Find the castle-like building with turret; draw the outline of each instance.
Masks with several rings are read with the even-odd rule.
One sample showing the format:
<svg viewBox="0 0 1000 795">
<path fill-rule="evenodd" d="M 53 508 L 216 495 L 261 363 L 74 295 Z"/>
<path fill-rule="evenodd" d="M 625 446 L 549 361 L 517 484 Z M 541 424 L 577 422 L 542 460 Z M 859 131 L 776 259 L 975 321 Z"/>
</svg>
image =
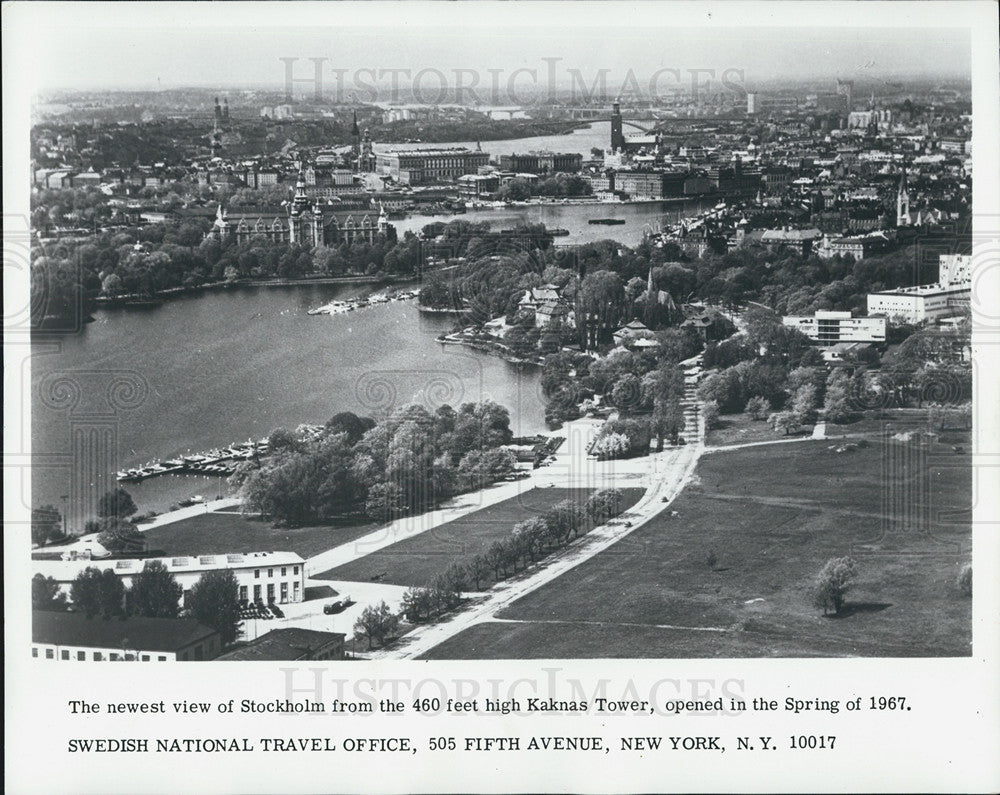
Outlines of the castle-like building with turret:
<svg viewBox="0 0 1000 795">
<path fill-rule="evenodd" d="M 300 168 L 293 199 L 280 209 L 262 210 L 255 208 L 226 209 L 220 204 L 210 235 L 223 239 L 235 238 L 239 244 L 262 236 L 272 241 L 313 247 L 322 246 L 352 245 L 358 242 L 372 244 L 382 239 L 392 242 L 396 239 L 396 228 L 389 222 L 385 210 L 381 206 L 367 210 L 341 210 L 331 203 L 312 199 L 307 195 L 304 174 Z"/>
</svg>

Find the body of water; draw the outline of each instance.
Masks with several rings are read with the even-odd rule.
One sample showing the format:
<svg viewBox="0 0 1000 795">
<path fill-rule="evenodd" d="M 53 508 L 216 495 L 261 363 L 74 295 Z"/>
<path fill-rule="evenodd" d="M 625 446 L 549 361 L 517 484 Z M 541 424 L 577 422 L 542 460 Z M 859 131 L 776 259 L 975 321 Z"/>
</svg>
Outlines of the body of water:
<svg viewBox="0 0 1000 795">
<path fill-rule="evenodd" d="M 418 232 L 427 224 L 437 221 L 448 222 L 458 219 L 474 222 L 487 221 L 494 231 L 511 228 L 520 223 L 543 223 L 549 228 L 562 228 L 570 232 L 570 236 L 556 238 L 556 244 L 576 244 L 608 239 L 634 247 L 641 242 L 645 232 L 656 232 L 666 225 L 678 223 L 679 218 L 691 216 L 714 205 L 718 200 L 700 198 L 677 202 L 656 201 L 636 203 L 536 204 L 499 209 L 474 209 L 462 214 L 410 215 L 405 218 L 392 221 L 400 236 L 407 231 Z M 611 225 L 590 224 L 589 219 L 612 218 L 623 220 L 625 224 Z"/>
<path fill-rule="evenodd" d="M 477 144 L 494 159 L 504 154 L 525 153 L 535 150 L 545 150 L 563 153 L 578 153 L 583 155 L 585 159 L 591 157 L 591 149 L 596 148 L 604 150 L 610 148 L 610 122 L 594 122 L 588 127 L 578 128 L 567 134 L 538 136 L 516 139 L 493 141 L 471 141 L 439 143 L 391 144 L 374 143 L 373 147 L 377 151 L 406 148 L 436 148 L 459 147 L 476 148 Z M 633 133 L 638 130 L 628 130 Z"/>
<path fill-rule="evenodd" d="M 415 301 L 385 304 L 338 316 L 308 316 L 307 311 L 331 300 L 348 298 L 372 291 L 370 287 L 317 285 L 282 288 L 244 288 L 183 297 L 151 309 L 100 310 L 78 335 L 37 337 L 32 348 L 32 505 L 51 503 L 70 516 L 70 527 L 93 515 L 93 494 L 110 485 L 109 472 L 268 435 L 275 428 L 322 422 L 341 410 L 375 417 L 414 400 L 431 408 L 490 398 L 509 408 L 515 434 L 527 435 L 544 429 L 544 405 L 537 368 L 524 368 L 457 346 L 440 345 L 434 338 L 453 324 L 451 317 L 419 313 Z M 608 239 L 634 245 L 645 231 L 699 210 L 698 202 L 637 204 L 547 205 L 470 212 L 460 216 L 414 216 L 394 222 L 400 234 L 436 220 L 487 220 L 496 231 L 526 221 L 569 229 L 571 236 L 556 239 L 562 244 Z M 142 510 L 161 510 L 196 493 L 210 498 L 226 492 L 224 478 L 168 475 L 127 486 Z M 583 153 L 609 145 L 610 123 L 598 122 L 569 134 L 483 142 L 483 149 L 493 155 L 540 150 Z M 589 225 L 587 220 L 599 217 L 621 218 L 627 223 L 615 226 Z M 475 141 L 422 146 L 475 146 Z"/>
<path fill-rule="evenodd" d="M 37 339 L 33 349 L 32 502 L 65 507 L 62 496 L 87 491 L 70 485 L 91 470 L 94 478 L 106 477 L 107 462 L 120 469 L 268 435 L 273 428 L 322 423 L 341 410 L 375 417 L 411 401 L 431 408 L 490 398 L 509 408 L 515 434 L 530 434 L 544 429 L 544 406 L 537 368 L 519 368 L 500 359 L 434 340 L 454 322 L 446 316 L 419 313 L 415 300 L 378 305 L 339 316 L 307 315 L 307 311 L 336 298 L 353 297 L 371 289 L 319 285 L 284 288 L 240 288 L 181 298 L 147 310 L 99 310 L 79 335 Z M 195 493 L 211 498 L 225 490 L 224 481 L 216 477 L 163 475 L 128 487 L 142 510 L 161 510 Z M 79 442 L 95 428 L 104 429 L 98 441 Z M 93 450 L 111 438 L 114 451 Z M 88 511 L 77 504 L 71 517 Z"/>
</svg>

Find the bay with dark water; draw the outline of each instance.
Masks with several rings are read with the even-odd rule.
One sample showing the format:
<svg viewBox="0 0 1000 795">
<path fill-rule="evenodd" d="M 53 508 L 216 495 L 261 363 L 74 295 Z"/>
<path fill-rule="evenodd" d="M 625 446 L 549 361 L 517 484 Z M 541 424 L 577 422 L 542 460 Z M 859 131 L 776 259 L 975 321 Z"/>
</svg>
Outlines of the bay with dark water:
<svg viewBox="0 0 1000 795">
<path fill-rule="evenodd" d="M 100 310 L 79 334 L 36 339 L 32 360 L 33 412 L 33 503 L 60 506 L 61 497 L 70 491 L 67 465 L 72 449 L 71 433 L 87 419 L 116 428 L 118 468 L 128 468 L 264 436 L 277 427 L 293 428 L 301 423 L 321 424 L 341 410 L 376 417 L 412 401 L 431 409 L 489 398 L 509 408 L 515 434 L 532 434 L 545 428 L 538 368 L 522 367 L 454 345 L 443 345 L 434 339 L 454 324 L 450 316 L 420 313 L 415 300 L 375 305 L 342 315 L 308 315 L 308 311 L 329 301 L 371 292 L 371 288 L 314 285 L 285 288 L 236 288 L 180 298 L 151 309 Z M 221 478 L 190 475 L 164 475 L 126 486 L 142 510 L 162 510 L 192 494 L 214 497 L 226 488 Z M 74 390 L 79 399 L 65 401 L 65 390 Z"/>
<path fill-rule="evenodd" d="M 153 308 L 99 310 L 78 334 L 39 336 L 32 342 L 32 503 L 65 507 L 86 485 L 70 488 L 71 473 L 92 472 L 95 479 L 111 467 L 122 469 L 266 436 L 275 428 L 322 423 L 341 410 L 376 417 L 412 401 L 431 408 L 490 398 L 508 407 L 515 435 L 528 435 L 544 429 L 544 401 L 539 388 L 540 371 L 454 345 L 442 345 L 435 338 L 454 324 L 450 316 L 419 312 L 415 301 L 381 304 L 341 315 L 308 315 L 308 311 L 334 299 L 344 299 L 379 291 L 371 286 L 303 285 L 289 287 L 237 288 L 184 296 Z M 571 231 L 557 243 L 579 243 L 608 238 L 632 246 L 664 220 L 698 211 L 699 204 L 545 205 L 470 212 L 460 216 L 414 216 L 394 222 L 400 234 L 436 220 L 488 220 L 497 231 L 527 220 Z M 142 510 L 162 510 L 195 494 L 211 498 L 227 492 L 224 478 L 191 475 L 164 475 L 126 486 Z M 484 144 L 493 155 L 542 149 L 588 154 L 592 146 L 606 146 L 607 122 L 568 134 Z M 95 458 L 78 440 L 92 432 L 103 433 L 113 451 Z M 587 224 L 592 217 L 621 217 L 627 223 L 608 227 Z M 70 517 L 91 511 L 78 507 Z"/>
</svg>

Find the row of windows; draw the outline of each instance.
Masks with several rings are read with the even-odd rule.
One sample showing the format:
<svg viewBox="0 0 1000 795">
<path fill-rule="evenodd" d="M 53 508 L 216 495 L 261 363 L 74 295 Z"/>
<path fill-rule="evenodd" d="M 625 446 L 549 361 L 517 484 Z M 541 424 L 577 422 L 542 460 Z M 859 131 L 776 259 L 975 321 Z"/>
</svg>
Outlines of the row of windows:
<svg viewBox="0 0 1000 795">
<path fill-rule="evenodd" d="M 112 661 L 136 661 L 136 655 L 124 652 L 120 653 L 114 652 L 107 653 L 94 651 L 91 659 L 95 661 L 102 661 L 106 659 Z M 73 659 L 77 661 L 87 661 L 87 651 L 77 651 L 74 658 L 69 650 L 63 649 L 60 653 L 59 659 L 65 661 Z M 55 649 L 45 648 L 45 659 L 52 660 L 56 659 Z M 139 661 L 152 661 L 152 656 L 148 654 L 140 654 Z M 32 658 L 39 658 L 39 651 L 38 647 L 32 647 Z M 156 655 L 156 661 L 166 661 L 167 657 L 163 655 Z"/>
<path fill-rule="evenodd" d="M 287 603 L 289 594 L 288 582 L 280 582 L 280 603 Z M 263 595 L 262 585 L 253 585 L 253 597 L 255 602 L 261 600 Z M 249 601 L 249 590 L 247 586 L 240 586 L 239 592 L 240 600 L 244 602 Z M 275 598 L 275 585 L 271 583 L 267 585 L 266 595 L 267 593 L 268 602 L 273 602 Z M 293 601 L 299 601 L 300 593 L 300 583 L 296 581 L 292 583 Z"/>
<path fill-rule="evenodd" d="M 267 576 L 270 578 L 274 576 L 274 567 L 267 569 Z M 280 574 L 281 577 L 287 576 L 287 567 L 281 567 Z M 255 569 L 255 579 L 259 579 L 261 575 L 261 569 Z M 293 575 L 298 575 L 299 571 L 299 567 L 297 565 L 293 567 Z"/>
</svg>

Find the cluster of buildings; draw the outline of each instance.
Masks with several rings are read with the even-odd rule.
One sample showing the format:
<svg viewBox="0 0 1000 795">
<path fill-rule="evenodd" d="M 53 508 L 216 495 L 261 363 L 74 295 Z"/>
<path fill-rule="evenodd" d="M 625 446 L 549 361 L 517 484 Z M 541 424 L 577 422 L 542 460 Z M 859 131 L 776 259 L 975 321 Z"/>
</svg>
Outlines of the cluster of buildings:
<svg viewBox="0 0 1000 795">
<path fill-rule="evenodd" d="M 192 618 L 154 618 L 138 616 L 103 618 L 72 610 L 67 611 L 34 611 L 32 627 L 32 658 L 57 661 L 130 661 L 147 662 L 221 660 L 310 660 L 343 659 L 345 635 L 285 625 L 225 651 L 218 632 Z M 70 599 L 74 579 L 89 567 L 110 571 L 124 584 L 126 596 L 137 575 L 153 563 L 161 564 L 182 588 L 178 608 L 187 608 L 190 591 L 206 572 L 231 571 L 236 582 L 242 611 L 272 611 L 282 617 L 281 607 L 301 603 L 305 598 L 305 560 L 296 553 L 277 551 L 152 558 L 119 558 L 95 559 L 88 555 L 64 554 L 62 559 L 33 559 L 34 572 L 55 582 L 60 592 Z"/>
<path fill-rule="evenodd" d="M 867 310 L 869 315 L 879 315 L 897 322 L 915 324 L 927 321 L 935 321 L 961 314 L 969 308 L 971 299 L 971 255 L 940 255 L 938 280 L 934 283 L 893 289 L 867 295 Z"/>
</svg>

